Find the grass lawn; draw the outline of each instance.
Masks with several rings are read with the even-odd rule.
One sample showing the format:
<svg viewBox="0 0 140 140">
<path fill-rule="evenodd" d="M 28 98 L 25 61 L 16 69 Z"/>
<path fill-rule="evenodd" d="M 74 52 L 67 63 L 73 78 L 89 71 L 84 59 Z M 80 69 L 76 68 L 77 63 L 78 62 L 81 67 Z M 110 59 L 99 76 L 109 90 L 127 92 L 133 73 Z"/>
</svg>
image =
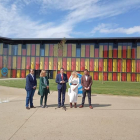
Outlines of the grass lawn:
<svg viewBox="0 0 140 140">
<path fill-rule="evenodd" d="M 100 81 L 93 81 L 92 89 L 92 93 L 95 94 L 103 94 L 118 95 L 135 96 L 140 96 L 140 83 L 132 82 L 119 82 L 105 81 L 102 85 L 102 82 Z M 25 88 L 25 84 L 26 80 L 24 79 L 20 79 L 16 80 L 0 80 L 0 84 L 1 86 L 14 87 L 21 88 Z M 56 91 L 57 89 L 57 84 L 56 84 L 54 79 L 50 79 L 49 82 L 50 80 L 50 90 L 52 90 Z M 38 85 L 39 87 L 39 79 L 37 79 Z M 38 90 L 38 87 L 37 88 Z"/>
</svg>

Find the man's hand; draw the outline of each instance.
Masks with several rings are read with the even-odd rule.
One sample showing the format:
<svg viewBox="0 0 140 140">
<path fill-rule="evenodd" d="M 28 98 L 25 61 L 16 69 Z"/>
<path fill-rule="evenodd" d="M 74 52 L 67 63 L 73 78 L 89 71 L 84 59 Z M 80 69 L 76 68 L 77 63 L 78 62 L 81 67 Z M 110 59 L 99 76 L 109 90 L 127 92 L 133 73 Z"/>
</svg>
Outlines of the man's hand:
<svg viewBox="0 0 140 140">
<path fill-rule="evenodd" d="M 86 88 L 85 86 L 85 90 L 89 90 L 89 87 Z"/>
<path fill-rule="evenodd" d="M 36 86 L 34 86 L 33 89 L 36 89 Z"/>
<path fill-rule="evenodd" d="M 65 83 L 64 79 L 63 81 L 60 81 L 60 83 Z"/>
<path fill-rule="evenodd" d="M 49 89 L 49 86 L 45 87 L 48 89 Z"/>
</svg>

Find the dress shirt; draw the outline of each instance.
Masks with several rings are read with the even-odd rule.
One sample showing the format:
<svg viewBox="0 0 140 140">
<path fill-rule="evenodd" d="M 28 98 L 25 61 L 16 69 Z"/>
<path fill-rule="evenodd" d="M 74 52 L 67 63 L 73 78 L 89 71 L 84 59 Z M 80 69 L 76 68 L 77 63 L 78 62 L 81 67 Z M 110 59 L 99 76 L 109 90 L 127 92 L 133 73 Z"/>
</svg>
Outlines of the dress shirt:
<svg viewBox="0 0 140 140">
<path fill-rule="evenodd" d="M 31 73 L 31 75 L 34 81 L 34 77 Z"/>
<path fill-rule="evenodd" d="M 87 82 L 88 77 L 89 76 L 85 75 L 86 80 Z"/>
</svg>

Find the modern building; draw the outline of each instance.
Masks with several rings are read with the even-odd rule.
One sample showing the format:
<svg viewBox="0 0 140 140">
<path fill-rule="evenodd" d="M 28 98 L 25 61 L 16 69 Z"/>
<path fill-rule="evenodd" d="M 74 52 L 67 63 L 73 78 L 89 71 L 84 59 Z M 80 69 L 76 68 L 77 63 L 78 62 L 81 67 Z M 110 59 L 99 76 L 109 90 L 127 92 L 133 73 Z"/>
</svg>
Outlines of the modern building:
<svg viewBox="0 0 140 140">
<path fill-rule="evenodd" d="M 57 73 L 56 69 L 64 68 L 69 78 L 71 71 L 75 70 L 82 74 L 84 69 L 89 69 L 90 73 L 94 80 L 115 81 L 125 81 L 140 82 L 140 37 L 118 38 L 66 38 L 66 43 L 63 47 L 63 49 L 58 50 L 58 44 L 63 38 L 57 38 L 53 39 L 49 38 L 43 39 L 39 38 L 39 39 L 33 38 L 35 39 L 12 39 L 0 37 L 0 77 L 20 78 L 25 78 L 28 73 L 29 73 L 29 69 L 35 69 L 35 74 L 39 77 L 40 70 L 44 69 L 47 71 L 49 78 L 55 78 Z M 4 67 L 8 69 L 7 75 L 3 75 L 2 71 Z"/>
</svg>

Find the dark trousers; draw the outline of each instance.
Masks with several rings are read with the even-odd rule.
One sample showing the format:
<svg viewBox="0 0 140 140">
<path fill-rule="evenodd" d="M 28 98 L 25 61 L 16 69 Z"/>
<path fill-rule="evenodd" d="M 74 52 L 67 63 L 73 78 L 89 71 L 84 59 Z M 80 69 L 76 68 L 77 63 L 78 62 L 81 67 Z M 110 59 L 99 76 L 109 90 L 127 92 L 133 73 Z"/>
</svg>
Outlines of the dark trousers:
<svg viewBox="0 0 140 140">
<path fill-rule="evenodd" d="M 29 102 L 30 102 L 30 107 L 33 107 L 33 98 L 35 91 L 35 89 L 31 89 L 33 90 L 27 91 L 26 102 L 26 107 L 28 107 L 29 106 Z"/>
<path fill-rule="evenodd" d="M 61 89 L 58 89 L 58 106 L 62 106 L 60 105 L 64 106 L 65 98 L 65 91 L 67 90 L 62 87 Z M 62 95 L 62 105 L 61 102 L 61 93 Z"/>
<path fill-rule="evenodd" d="M 82 105 L 84 105 L 85 101 L 86 93 L 88 94 L 88 98 L 89 106 L 91 106 L 91 89 L 89 90 L 83 90 Z"/>
<path fill-rule="evenodd" d="M 47 101 L 48 92 L 47 92 L 47 89 L 44 89 L 44 91 L 43 91 L 43 96 L 41 96 L 41 98 L 40 98 L 40 104 L 42 106 L 42 103 L 43 103 L 43 98 L 44 98 L 44 105 L 46 105 Z M 44 97 L 45 97 L 45 98 Z"/>
</svg>

